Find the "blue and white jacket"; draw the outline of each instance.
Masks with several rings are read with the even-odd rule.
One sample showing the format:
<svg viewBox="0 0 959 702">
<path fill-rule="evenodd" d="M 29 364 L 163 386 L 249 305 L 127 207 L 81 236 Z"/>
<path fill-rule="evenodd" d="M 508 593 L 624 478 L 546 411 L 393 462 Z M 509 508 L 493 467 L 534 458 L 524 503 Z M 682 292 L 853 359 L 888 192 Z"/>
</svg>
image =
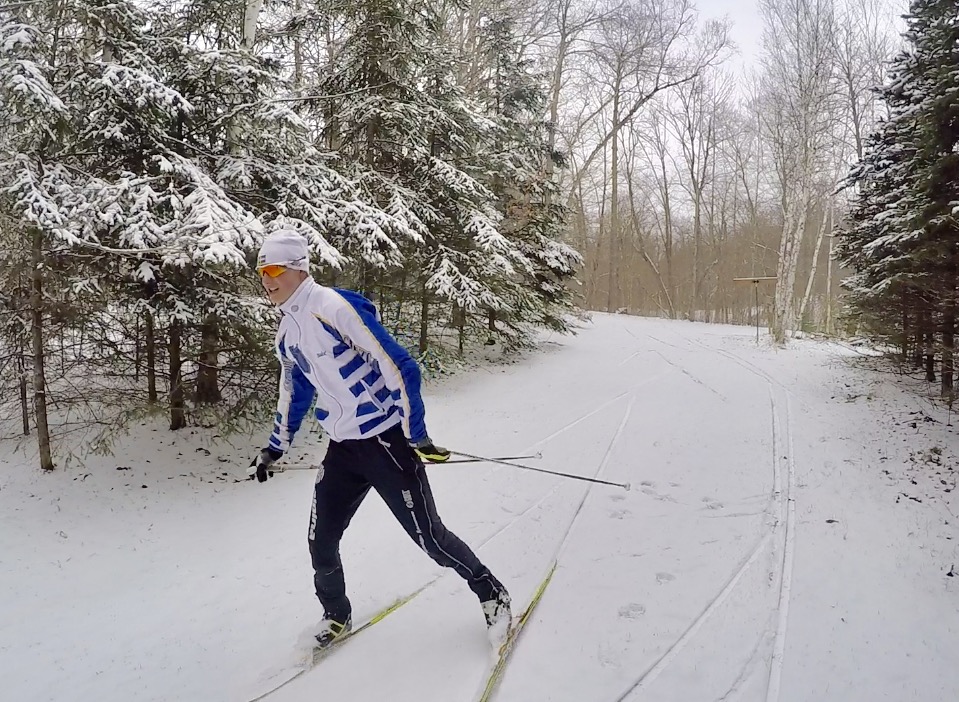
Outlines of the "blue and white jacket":
<svg viewBox="0 0 959 702">
<path fill-rule="evenodd" d="M 375 305 L 358 293 L 321 286 L 308 277 L 280 308 L 283 314 L 276 337 L 276 352 L 281 364 L 279 398 L 273 431 L 268 446 L 286 452 L 315 398 L 315 416 L 332 440 L 339 441 L 371 437 L 401 423 L 407 439 L 416 442 L 427 438 L 424 407 L 420 392 L 421 376 L 416 360 L 382 327 Z"/>
</svg>

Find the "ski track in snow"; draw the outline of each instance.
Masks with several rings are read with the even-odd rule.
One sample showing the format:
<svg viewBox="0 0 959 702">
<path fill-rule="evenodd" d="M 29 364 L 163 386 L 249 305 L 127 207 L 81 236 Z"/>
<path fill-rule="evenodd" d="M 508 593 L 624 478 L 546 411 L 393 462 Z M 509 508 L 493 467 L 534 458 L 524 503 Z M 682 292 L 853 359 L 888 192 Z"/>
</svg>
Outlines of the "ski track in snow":
<svg viewBox="0 0 959 702">
<path fill-rule="evenodd" d="M 766 702 L 777 702 L 779 698 L 792 577 L 795 530 L 795 503 L 792 493 L 795 482 L 795 467 L 790 415 L 790 398 L 788 390 L 770 375 L 750 362 L 727 350 L 709 346 L 696 339 L 684 337 L 684 341 L 691 342 L 709 352 L 722 355 L 768 383 L 772 424 L 773 470 L 774 483 L 767 511 L 775 503 L 779 514 L 772 530 L 760 536 L 758 542 L 716 596 L 712 598 L 681 635 L 662 655 L 615 698 L 615 702 L 625 702 L 656 679 L 680 654 L 709 618 L 728 598 L 742 578 L 772 541 L 776 532 L 782 532 L 782 559 L 780 569 L 780 589 L 776 615 L 776 626 L 773 653 L 770 662 L 766 698 Z M 761 637 L 732 687 L 720 700 L 725 700 L 738 688 L 759 652 L 765 637 Z M 700 381 L 663 354 L 659 354 L 667 363 L 677 368 L 699 385 L 717 395 L 722 395 Z M 675 349 L 688 352 L 689 348 L 666 342 L 651 336 L 653 340 Z M 784 394 L 785 413 L 780 411 L 776 396 L 777 389 Z M 786 470 L 781 466 L 784 460 Z"/>
<path fill-rule="evenodd" d="M 540 447 L 627 396 L 630 400 L 622 419 L 604 454 L 596 471 L 591 477 L 600 478 L 609 462 L 614 450 L 628 423 L 635 400 L 635 394 L 642 387 L 667 375 L 673 371 L 664 371 L 647 377 L 631 386 L 628 390 L 617 395 L 559 428 L 544 438 L 523 449 L 524 453 Z M 592 490 L 594 483 L 589 483 L 583 491 L 583 495 L 563 534 L 563 538 L 557 547 L 547 570 L 558 569 L 561 556 L 576 522 Z M 481 543 L 481 547 L 514 524 L 523 516 L 538 506 L 559 489 L 561 484 L 557 483 L 545 495 L 525 509 L 507 524 Z M 487 676 L 484 676 L 474 699 L 480 698 L 486 689 Z M 627 358 L 620 364 L 625 363 L 642 352 L 638 351 Z M 535 615 L 526 626 L 536 621 Z M 490 699 L 495 699 L 495 691 Z"/>
<path fill-rule="evenodd" d="M 766 698 L 766 702 L 779 702 L 793 573 L 795 534 L 795 500 L 793 493 L 795 486 L 795 467 L 793 435 L 791 429 L 791 395 L 783 385 L 757 366 L 735 354 L 723 349 L 712 349 L 766 380 L 770 387 L 774 423 L 784 422 L 775 433 L 773 442 L 777 469 L 776 477 L 781 483 L 775 491 L 780 508 L 780 519 L 777 523 L 777 529 L 782 529 L 782 557 L 774 648 L 770 664 Z M 773 388 L 778 388 L 784 396 L 784 417 L 780 414 L 773 392 Z M 779 461 L 786 461 L 785 486 L 781 482 L 783 477 Z M 702 348 L 710 348 L 697 340 L 693 340 Z"/>
<path fill-rule="evenodd" d="M 654 380 L 662 374 L 658 374 L 640 382 L 629 391 L 630 400 L 622 419 L 615 433 L 609 443 L 597 469 L 592 477 L 597 478 L 601 477 L 628 423 L 635 401 L 635 391 L 641 386 Z M 565 529 L 562 539 L 556 549 L 544 573 L 544 578 L 552 571 L 558 570 L 561 557 L 578 518 L 592 490 L 594 483 L 589 483 L 583 491 L 582 497 Z M 482 698 L 486 690 L 490 671 L 481 680 L 481 684 L 474 698 L 478 700 Z M 523 628 L 523 630 L 536 620 L 535 613 Z M 519 645 L 520 639 L 518 634 L 513 648 Z M 489 699 L 496 699 L 495 689 Z M 505 668 L 501 675 L 500 680 L 507 674 Z M 546 597 L 549 589 L 541 596 Z"/>
<path fill-rule="evenodd" d="M 584 421 L 626 397 L 633 397 L 636 391 L 641 387 L 667 375 L 669 370 L 648 377 L 635 384 L 628 390 L 615 396 L 564 425 L 547 436 L 526 447 L 521 453 L 530 452 L 573 428 Z M 539 498 L 532 502 L 491 534 L 478 542 L 478 550 L 515 525 L 527 514 L 541 505 L 562 487 L 563 482 L 557 482 Z M 597 470 L 591 477 L 596 478 L 600 477 L 618 440 L 621 435 L 632 409 L 631 400 L 620 426 L 609 445 Z M 564 538 L 559 548 L 565 545 L 573 524 L 578 516 L 593 485 L 591 482 L 584 492 L 583 499 L 564 533 Z M 451 574 L 445 570 L 441 575 L 428 583 L 430 585 L 437 580 Z"/>
<path fill-rule="evenodd" d="M 546 437 L 526 447 L 522 452 L 525 453 L 540 447 L 598 413 L 622 399 L 628 396 L 634 395 L 638 389 L 667 375 L 673 371 L 664 371 L 645 378 L 632 386 L 627 390 L 617 395 L 553 432 Z"/>
</svg>

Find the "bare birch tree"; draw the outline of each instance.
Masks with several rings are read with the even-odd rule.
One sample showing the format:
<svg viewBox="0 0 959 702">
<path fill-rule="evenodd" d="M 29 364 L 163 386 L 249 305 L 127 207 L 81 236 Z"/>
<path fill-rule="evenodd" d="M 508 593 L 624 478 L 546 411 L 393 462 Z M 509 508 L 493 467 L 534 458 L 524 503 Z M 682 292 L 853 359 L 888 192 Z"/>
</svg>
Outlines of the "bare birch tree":
<svg viewBox="0 0 959 702">
<path fill-rule="evenodd" d="M 698 78 L 677 88 L 675 95 L 676 109 L 670 112 L 670 123 L 683 160 L 684 177 L 681 182 L 689 197 L 692 207 L 693 227 L 692 312 L 704 309 L 703 288 L 706 273 L 704 269 L 703 232 L 704 210 L 708 208 L 707 195 L 713 184 L 718 148 L 720 114 L 729 95 L 729 86 L 719 80 L 709 71 L 705 71 Z"/>
<path fill-rule="evenodd" d="M 635 140 L 650 173 L 651 187 L 645 188 L 644 207 L 658 214 L 654 226 L 659 236 L 665 268 L 665 277 L 661 275 L 660 270 L 644 248 L 644 259 L 660 279 L 665 295 L 670 317 L 675 318 L 677 314 L 676 303 L 678 296 L 674 266 L 675 232 L 673 221 L 675 166 L 671 155 L 669 134 L 664 113 L 668 111 L 668 105 L 656 103 L 649 112 L 648 118 L 633 128 L 637 133 Z"/>
<path fill-rule="evenodd" d="M 761 0 L 760 7 L 765 25 L 763 58 L 764 82 L 764 132 L 772 153 L 779 185 L 782 214 L 782 229 L 771 330 L 775 343 L 783 343 L 795 320 L 794 289 L 801 245 L 815 189 L 815 180 L 823 168 L 831 138 L 836 105 L 837 88 L 832 69 L 835 23 L 832 1 L 826 0 Z"/>
</svg>

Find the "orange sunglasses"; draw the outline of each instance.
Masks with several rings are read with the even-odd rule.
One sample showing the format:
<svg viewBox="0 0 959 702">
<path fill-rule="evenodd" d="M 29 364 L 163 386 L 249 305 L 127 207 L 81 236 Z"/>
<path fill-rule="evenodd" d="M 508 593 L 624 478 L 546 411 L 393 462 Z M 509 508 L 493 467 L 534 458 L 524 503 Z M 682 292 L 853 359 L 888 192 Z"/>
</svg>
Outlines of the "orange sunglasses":
<svg viewBox="0 0 959 702">
<path fill-rule="evenodd" d="M 262 275 L 264 274 L 271 278 L 276 278 L 283 274 L 287 269 L 284 265 L 273 264 L 262 266 L 257 268 L 258 274 Z"/>
</svg>

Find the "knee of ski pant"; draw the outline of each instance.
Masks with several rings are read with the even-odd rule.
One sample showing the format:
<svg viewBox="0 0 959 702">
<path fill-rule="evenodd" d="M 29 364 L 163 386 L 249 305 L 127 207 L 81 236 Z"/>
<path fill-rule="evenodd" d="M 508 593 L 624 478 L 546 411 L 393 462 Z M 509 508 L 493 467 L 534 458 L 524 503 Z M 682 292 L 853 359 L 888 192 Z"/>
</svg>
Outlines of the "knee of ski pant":
<svg viewBox="0 0 959 702">
<path fill-rule="evenodd" d="M 312 562 L 315 569 L 329 569 L 339 564 L 339 543 L 332 543 L 319 534 L 314 535 L 311 531 L 308 541 L 308 546 Z"/>
<path fill-rule="evenodd" d="M 448 549 L 445 544 L 446 536 L 449 533 L 441 523 L 440 525 L 433 525 L 431 529 L 419 539 L 421 548 L 435 561 L 442 566 L 451 566 L 456 563 L 451 556 Z"/>
</svg>

